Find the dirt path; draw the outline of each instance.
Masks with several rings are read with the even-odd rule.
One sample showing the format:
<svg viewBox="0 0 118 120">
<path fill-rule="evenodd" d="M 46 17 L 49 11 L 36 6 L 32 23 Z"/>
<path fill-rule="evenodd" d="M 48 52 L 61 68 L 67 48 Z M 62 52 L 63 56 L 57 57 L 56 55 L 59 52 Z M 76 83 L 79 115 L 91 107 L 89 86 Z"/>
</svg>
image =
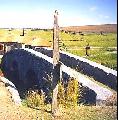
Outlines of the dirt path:
<svg viewBox="0 0 118 120">
<path fill-rule="evenodd" d="M 33 110 L 22 106 L 18 106 L 14 105 L 14 103 L 12 101 L 11 96 L 7 89 L 6 90 L 5 85 L 0 79 L 0 120 L 36 120 L 36 117 L 33 115 L 35 115 L 35 111 L 33 111 Z"/>
</svg>

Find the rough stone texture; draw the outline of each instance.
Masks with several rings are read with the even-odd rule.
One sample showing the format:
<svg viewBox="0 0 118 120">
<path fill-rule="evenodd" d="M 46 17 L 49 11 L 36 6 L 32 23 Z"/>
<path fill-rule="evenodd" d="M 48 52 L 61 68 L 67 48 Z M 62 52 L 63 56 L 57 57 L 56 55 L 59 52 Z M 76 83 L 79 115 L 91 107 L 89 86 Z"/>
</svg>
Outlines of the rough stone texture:
<svg viewBox="0 0 118 120">
<path fill-rule="evenodd" d="M 10 81 L 14 83 L 17 88 L 18 88 L 20 95 L 22 95 L 22 91 L 23 92 L 29 88 L 33 87 L 34 86 L 38 88 L 39 89 L 43 90 L 47 97 L 49 95 L 51 88 L 52 83 L 51 82 L 51 78 L 53 67 L 52 62 L 53 64 L 53 62 L 52 58 L 40 53 L 33 50 L 31 49 L 25 48 L 23 49 L 15 49 L 8 52 L 4 55 L 2 59 L 1 68 L 3 72 L 5 77 L 9 79 Z M 63 70 L 62 77 L 67 83 L 67 79 L 70 77 L 74 77 L 75 78 L 81 83 L 85 86 L 88 87 L 87 93 L 88 95 L 88 92 L 91 97 L 93 95 L 94 100 L 97 99 L 104 100 L 111 96 L 112 94 L 113 93 L 109 90 L 98 85 L 92 81 L 87 77 L 78 72 L 71 68 L 66 66 L 62 63 L 61 68 L 62 72 Z M 71 61 L 70 64 L 73 64 Z M 87 103 L 90 103 L 88 100 Z M 74 56 L 73 59 L 75 59 Z M 46 98 L 49 99 L 48 97 Z M 96 95 L 97 93 L 97 97 Z M 68 57 L 69 59 L 69 56 Z"/>
<path fill-rule="evenodd" d="M 2 59 L 1 68 L 5 77 L 15 84 L 15 85 L 18 89 L 22 96 L 22 92 L 23 92 L 29 88 L 34 87 L 32 86 L 37 86 L 37 88 L 42 89 L 46 94 L 51 88 L 50 89 L 51 83 L 51 81 L 49 81 L 49 76 L 51 76 L 52 69 L 52 65 L 50 63 L 43 59 L 36 56 L 37 55 L 31 54 L 31 53 L 24 50 L 19 49 L 15 49 L 8 52 L 4 55 Z"/>
<path fill-rule="evenodd" d="M 14 84 L 7 79 L 3 77 L 0 76 L 0 80 L 4 83 L 5 83 L 5 87 L 7 88 L 11 95 L 12 101 L 16 104 L 14 105 L 19 105 L 17 106 L 21 105 L 21 100 L 18 92 L 17 89 Z"/>
<path fill-rule="evenodd" d="M 86 86 L 84 86 L 81 84 L 79 84 L 79 93 L 81 93 L 81 95 L 78 100 L 79 103 L 82 104 L 95 105 L 96 105 L 96 98 L 97 94 L 91 89 Z"/>
<path fill-rule="evenodd" d="M 114 70 L 106 67 L 97 63 L 91 61 L 81 57 L 65 52 L 60 51 L 60 61 L 67 66 L 72 68 L 79 72 L 81 72 L 81 73 L 94 78 L 97 81 L 104 84 L 113 89 L 116 91 L 117 89 L 117 71 Z M 52 50 L 48 48 L 36 48 L 35 50 L 40 52 L 44 54 L 50 56 L 48 57 L 52 57 Z"/>
</svg>

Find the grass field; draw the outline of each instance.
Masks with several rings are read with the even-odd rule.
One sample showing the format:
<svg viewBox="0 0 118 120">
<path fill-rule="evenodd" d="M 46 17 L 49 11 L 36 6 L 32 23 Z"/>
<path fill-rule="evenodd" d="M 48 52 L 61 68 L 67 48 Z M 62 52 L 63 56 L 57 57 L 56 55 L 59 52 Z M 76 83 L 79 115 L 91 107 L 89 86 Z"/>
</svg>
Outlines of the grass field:
<svg viewBox="0 0 118 120">
<path fill-rule="evenodd" d="M 66 48 L 66 51 L 70 52 L 70 53 L 84 57 L 90 60 L 94 61 L 103 65 L 111 68 L 117 70 L 117 37 L 115 33 L 114 34 L 112 33 L 107 34 L 103 35 L 95 34 L 88 34 L 83 36 L 79 35 L 74 35 L 63 33 L 61 34 L 62 38 L 61 38 L 63 43 L 62 46 L 63 44 L 62 48 Z M 89 56 L 86 56 L 86 52 L 85 48 L 88 43 L 90 47 L 90 49 L 88 51 Z M 72 40 L 76 40 L 77 41 L 72 41 Z"/>
<path fill-rule="evenodd" d="M 37 118 L 45 120 L 54 120 L 52 119 L 57 120 L 117 120 L 117 110 L 116 106 L 79 106 L 75 108 L 71 107 L 72 108 L 67 108 L 59 107 L 59 112 L 58 116 L 57 116 L 54 118 L 51 113 L 51 105 L 48 104 L 48 105 L 41 106 L 36 108 L 37 109 L 30 109 L 30 112 L 32 112 L 32 118 L 35 119 Z M 28 108 L 26 106 L 26 109 L 24 109 L 26 113 L 28 112 Z"/>
<path fill-rule="evenodd" d="M 103 35 L 97 34 L 99 33 L 81 35 L 79 34 L 69 34 L 64 32 L 60 32 L 60 49 L 86 58 L 111 68 L 117 70 L 117 34 L 115 33 L 108 33 Z M 11 30 L 7 29 L 0 29 L 0 42 L 5 41 L 21 42 L 22 43 L 29 44 L 33 45 L 34 43 L 32 42 L 36 42 L 35 45 L 39 43 L 38 42 L 40 39 L 43 43 L 41 44 L 47 44 L 52 45 L 53 36 L 53 32 L 50 30 L 37 30 L 25 29 L 25 34 L 24 36 L 20 36 L 22 33 L 22 29 L 15 29 Z M 90 50 L 88 50 L 89 56 L 86 56 L 85 52 L 85 48 L 88 43 L 90 47 Z M 36 39 L 35 40 L 35 41 L 32 40 Z"/>
</svg>

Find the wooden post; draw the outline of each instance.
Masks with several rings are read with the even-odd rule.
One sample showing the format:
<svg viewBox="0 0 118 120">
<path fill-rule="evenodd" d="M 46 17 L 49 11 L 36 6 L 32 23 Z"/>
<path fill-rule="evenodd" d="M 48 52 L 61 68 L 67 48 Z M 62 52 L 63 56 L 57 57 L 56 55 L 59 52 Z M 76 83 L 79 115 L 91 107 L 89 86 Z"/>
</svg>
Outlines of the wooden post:
<svg viewBox="0 0 118 120">
<path fill-rule="evenodd" d="M 24 29 L 23 27 L 22 35 L 19 36 L 24 36 L 25 32 L 24 34 Z"/>
<path fill-rule="evenodd" d="M 59 61 L 59 32 L 58 19 L 58 13 L 56 9 L 55 11 L 54 18 L 54 22 L 53 35 L 53 64 L 55 64 L 56 65 Z"/>
<path fill-rule="evenodd" d="M 88 43 L 85 49 L 86 49 L 86 56 L 89 56 L 88 51 L 90 48 L 89 43 Z"/>
<path fill-rule="evenodd" d="M 53 91 L 52 102 L 52 114 L 55 115 L 56 115 L 58 110 L 57 101 L 58 87 L 58 82 L 60 79 L 60 70 L 59 57 L 60 59 L 59 54 L 59 33 L 58 18 L 58 13 L 56 9 L 55 11 L 54 17 L 54 21 L 53 36 L 53 71 L 52 86 Z"/>
<path fill-rule="evenodd" d="M 23 32 L 22 36 L 24 36 L 24 29 L 23 27 Z"/>
</svg>

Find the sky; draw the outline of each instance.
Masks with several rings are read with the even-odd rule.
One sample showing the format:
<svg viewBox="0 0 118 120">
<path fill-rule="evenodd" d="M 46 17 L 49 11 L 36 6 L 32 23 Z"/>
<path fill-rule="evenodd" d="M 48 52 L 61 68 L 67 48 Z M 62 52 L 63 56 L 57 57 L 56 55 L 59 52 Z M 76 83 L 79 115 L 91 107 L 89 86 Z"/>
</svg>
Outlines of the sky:
<svg viewBox="0 0 118 120">
<path fill-rule="evenodd" d="M 117 0 L 0 0 L 0 28 L 6 28 L 4 27 L 15 28 L 27 28 L 25 27 L 34 28 L 53 28 L 54 15 L 54 11 L 57 10 L 59 14 L 58 17 L 58 23 L 60 27 L 69 26 L 77 26 L 90 25 L 109 24 L 117 24 Z"/>
</svg>

